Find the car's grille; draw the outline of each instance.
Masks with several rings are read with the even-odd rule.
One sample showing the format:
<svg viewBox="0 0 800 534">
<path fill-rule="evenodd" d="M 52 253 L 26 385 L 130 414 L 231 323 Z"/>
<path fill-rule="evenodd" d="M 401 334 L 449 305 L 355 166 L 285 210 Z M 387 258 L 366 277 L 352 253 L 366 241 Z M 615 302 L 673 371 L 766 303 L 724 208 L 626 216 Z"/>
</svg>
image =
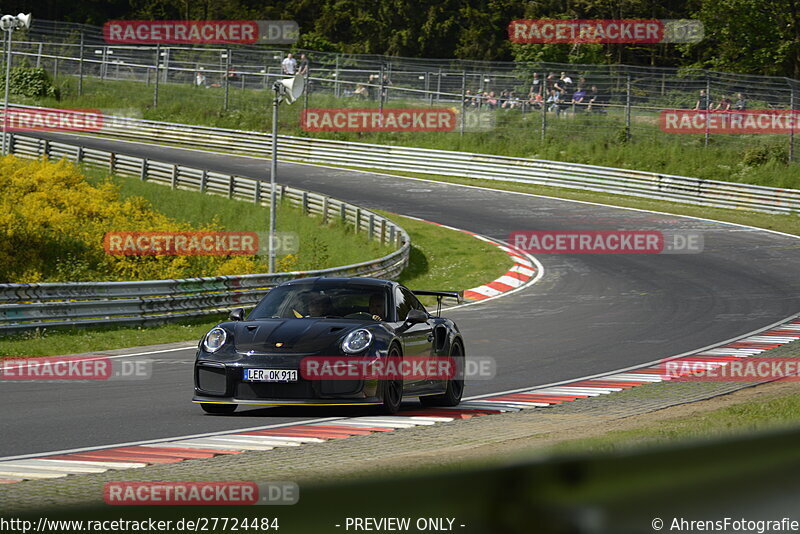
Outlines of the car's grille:
<svg viewBox="0 0 800 534">
<path fill-rule="evenodd" d="M 296 383 L 264 383 L 242 382 L 237 384 L 236 398 L 241 399 L 255 400 L 262 399 L 310 399 L 316 396 L 312 388 L 311 382 L 301 380 Z"/>
<path fill-rule="evenodd" d="M 215 367 L 208 367 L 200 366 L 197 370 L 197 381 L 199 389 L 210 394 L 223 395 L 226 393 L 226 372 L 225 368 Z"/>
</svg>

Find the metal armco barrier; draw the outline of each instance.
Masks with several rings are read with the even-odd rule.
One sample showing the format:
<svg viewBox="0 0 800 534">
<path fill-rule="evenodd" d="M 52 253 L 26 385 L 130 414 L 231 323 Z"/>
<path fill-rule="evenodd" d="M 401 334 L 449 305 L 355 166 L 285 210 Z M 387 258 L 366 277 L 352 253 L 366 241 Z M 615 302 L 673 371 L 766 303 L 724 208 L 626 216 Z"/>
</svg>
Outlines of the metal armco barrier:
<svg viewBox="0 0 800 534">
<path fill-rule="evenodd" d="M 142 324 L 224 312 L 234 308 L 252 306 L 273 287 L 285 281 L 305 276 L 364 276 L 391 278 L 398 276 L 408 262 L 411 241 L 404 229 L 378 214 L 336 199 L 285 186 L 279 186 L 280 199 L 302 207 L 307 213 L 322 215 L 324 221 L 337 219 L 386 244 L 396 244 L 397 250 L 386 256 L 367 262 L 320 270 L 183 279 L 121 282 L 6 284 L 0 285 L 0 332 L 9 333 L 38 328 L 107 324 Z M 178 188 L 204 191 L 266 204 L 270 191 L 269 185 L 263 186 L 252 179 L 91 149 L 14 134 L 10 146 L 16 156 L 35 158 L 47 153 L 50 157 L 71 159 L 87 165 L 109 168 L 116 174 L 133 176 Z"/>
<path fill-rule="evenodd" d="M 800 213 L 800 190 L 776 188 L 639 171 L 562 162 L 481 154 L 286 136 L 279 136 L 279 158 L 314 163 L 337 164 L 345 163 L 349 166 L 522 183 L 595 191 L 721 208 L 732 208 L 774 213 Z M 115 137 L 265 156 L 270 154 L 270 134 L 107 116 L 101 134 Z"/>
</svg>

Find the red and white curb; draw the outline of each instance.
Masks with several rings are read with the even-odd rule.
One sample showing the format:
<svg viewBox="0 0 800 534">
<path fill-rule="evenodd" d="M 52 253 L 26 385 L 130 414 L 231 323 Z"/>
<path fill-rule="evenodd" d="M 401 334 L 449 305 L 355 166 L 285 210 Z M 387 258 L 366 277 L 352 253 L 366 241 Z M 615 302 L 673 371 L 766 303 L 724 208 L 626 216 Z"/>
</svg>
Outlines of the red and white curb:
<svg viewBox="0 0 800 534">
<path fill-rule="evenodd" d="M 769 350 L 800 339 L 800 318 L 795 317 L 729 341 L 672 358 L 667 359 L 677 364 L 675 373 L 666 374 L 663 364 L 666 359 L 636 367 L 615 371 L 607 374 L 533 388 L 529 388 L 473 398 L 470 403 L 481 402 L 483 406 L 515 406 L 520 408 L 543 407 L 606 394 L 673 379 L 673 375 L 678 378 L 687 372 L 682 369 L 692 369 L 701 366 L 707 370 L 727 365 L 731 362 L 757 355 Z"/>
<path fill-rule="evenodd" d="M 531 261 L 527 259 L 525 254 L 507 245 L 500 244 L 494 241 L 478 235 L 472 234 L 476 238 L 495 245 L 510 256 L 514 262 L 513 267 L 502 276 L 492 282 L 473 288 L 464 291 L 464 297 L 471 300 L 484 300 L 488 298 L 494 297 L 521 287 L 533 279 L 536 275 L 537 269 Z"/>
<path fill-rule="evenodd" d="M 618 370 L 606 374 L 541 386 L 470 398 L 455 408 L 423 408 L 404 411 L 394 416 L 379 416 L 339 418 L 283 426 L 265 427 L 197 436 L 187 436 L 159 441 L 51 453 L 46 455 L 0 460 L 0 483 L 11 483 L 26 480 L 61 478 L 72 475 L 139 468 L 155 464 L 170 463 L 286 447 L 298 447 L 306 444 L 421 426 L 430 426 L 455 420 L 533 408 L 547 407 L 669 380 L 658 360 L 641 366 Z M 709 367 L 723 366 L 733 361 L 753 356 L 800 339 L 800 317 L 795 317 L 738 338 L 670 359 L 691 365 L 700 363 Z"/>
<path fill-rule="evenodd" d="M 464 290 L 464 298 L 473 301 L 480 301 L 499 296 L 508 292 L 519 289 L 524 286 L 534 283 L 538 280 L 537 273 L 541 274 L 542 268 L 532 256 L 508 244 L 469 231 L 416 217 L 403 216 L 412 219 L 470 235 L 475 238 L 498 247 L 502 251 L 509 255 L 514 263 L 513 267 L 500 277 L 493 281 L 480 286 Z"/>
</svg>

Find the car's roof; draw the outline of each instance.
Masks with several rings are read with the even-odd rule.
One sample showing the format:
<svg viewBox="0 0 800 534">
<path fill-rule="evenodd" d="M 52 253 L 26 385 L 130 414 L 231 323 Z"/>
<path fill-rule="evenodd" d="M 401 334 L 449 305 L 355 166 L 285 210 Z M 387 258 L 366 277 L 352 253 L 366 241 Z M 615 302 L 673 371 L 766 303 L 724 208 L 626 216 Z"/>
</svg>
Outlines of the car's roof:
<svg viewBox="0 0 800 534">
<path fill-rule="evenodd" d="M 313 285 L 320 284 L 328 286 L 354 286 L 391 287 L 396 283 L 394 281 L 372 278 L 362 277 L 312 277 L 293 280 L 286 282 L 280 285 Z"/>
</svg>

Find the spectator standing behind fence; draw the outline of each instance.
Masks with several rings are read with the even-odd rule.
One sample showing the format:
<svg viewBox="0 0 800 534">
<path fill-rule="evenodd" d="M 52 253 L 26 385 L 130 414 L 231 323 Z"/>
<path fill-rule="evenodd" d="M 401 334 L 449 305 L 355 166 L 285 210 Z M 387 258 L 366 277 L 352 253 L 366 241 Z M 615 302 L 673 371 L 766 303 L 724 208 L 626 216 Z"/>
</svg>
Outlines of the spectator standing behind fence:
<svg viewBox="0 0 800 534">
<path fill-rule="evenodd" d="M 552 111 L 556 113 L 556 116 L 559 116 L 561 111 L 561 105 L 562 100 L 560 92 L 554 88 L 551 92 L 546 102 L 548 105 L 548 111 Z"/>
<path fill-rule="evenodd" d="M 203 72 L 197 71 L 196 74 L 195 81 L 195 85 L 201 87 L 206 87 L 206 78 Z"/>
<path fill-rule="evenodd" d="M 734 104 L 733 108 L 738 111 L 743 111 L 747 109 L 747 100 L 742 93 L 737 93 L 736 98 L 737 98 Z"/>
<path fill-rule="evenodd" d="M 566 72 L 562 72 L 560 78 L 561 85 L 563 88 L 562 94 L 568 94 L 566 95 L 572 94 L 574 84 L 572 79 Z"/>
<path fill-rule="evenodd" d="M 701 89 L 699 93 L 699 97 L 694 108 L 696 110 L 710 110 L 712 103 L 709 97 L 704 89 Z"/>
<path fill-rule="evenodd" d="M 549 96 L 552 90 L 555 89 L 556 78 L 554 73 L 550 72 L 547 77 L 545 81 L 545 96 Z"/>
<path fill-rule="evenodd" d="M 300 74 L 305 75 L 308 73 L 310 66 L 310 62 L 308 58 L 305 53 L 301 53 L 298 72 Z"/>
<path fill-rule="evenodd" d="M 717 111 L 724 111 L 722 112 L 730 111 L 732 106 L 732 102 L 727 96 L 723 96 L 717 105 L 714 109 Z"/>
<path fill-rule="evenodd" d="M 572 100 L 573 108 L 574 112 L 581 112 L 586 106 L 586 100 L 587 92 L 579 85 L 577 89 L 572 96 Z"/>
<path fill-rule="evenodd" d="M 487 96 L 486 94 L 485 97 L 485 101 L 488 108 L 493 110 L 497 108 L 498 101 L 494 91 L 490 91 Z"/>
<path fill-rule="evenodd" d="M 282 70 L 283 74 L 288 75 L 294 75 L 297 70 L 297 62 L 291 53 L 289 53 L 286 58 L 282 62 Z"/>
<path fill-rule="evenodd" d="M 542 84 L 538 73 L 533 73 L 533 78 L 531 82 L 531 86 L 530 88 L 529 95 L 541 94 L 542 88 Z"/>
</svg>

